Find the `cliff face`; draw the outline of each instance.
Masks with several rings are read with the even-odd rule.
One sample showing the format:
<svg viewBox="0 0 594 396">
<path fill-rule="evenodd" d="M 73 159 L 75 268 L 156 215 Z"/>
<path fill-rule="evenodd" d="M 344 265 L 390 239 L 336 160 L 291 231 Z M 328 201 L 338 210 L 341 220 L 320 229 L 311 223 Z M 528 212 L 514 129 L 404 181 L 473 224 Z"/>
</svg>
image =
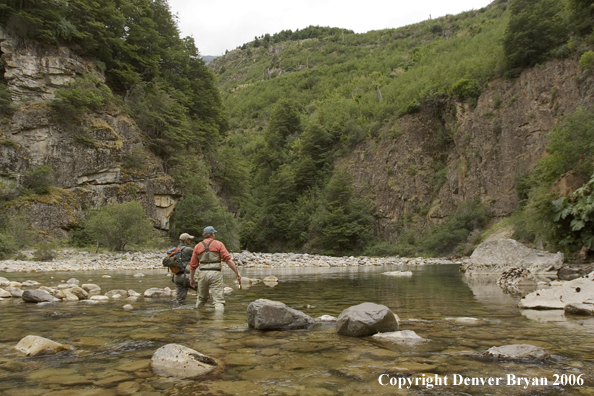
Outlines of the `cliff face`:
<svg viewBox="0 0 594 396">
<path fill-rule="evenodd" d="M 103 82 L 105 76 L 90 62 L 82 59 L 66 48 L 41 47 L 32 42 L 18 39 L 0 29 L 0 48 L 4 65 L 4 78 L 10 92 L 15 109 L 12 115 L 4 118 L 0 124 L 0 178 L 19 182 L 24 174 L 42 164 L 49 165 L 54 171 L 56 187 L 48 197 L 31 197 L 17 200 L 13 207 L 26 208 L 35 227 L 40 228 L 55 236 L 64 236 L 64 232 L 75 225 L 83 210 L 131 200 L 138 200 L 158 228 L 165 229 L 169 228 L 169 219 L 180 193 L 174 189 L 172 179 L 164 172 L 162 162 L 146 149 L 141 132 L 131 118 L 127 114 L 113 106 L 105 112 L 88 114 L 80 123 L 66 125 L 56 120 L 49 105 L 57 90 L 82 75 L 93 75 Z M 126 160 L 135 155 L 140 166 L 126 167 Z"/>
<path fill-rule="evenodd" d="M 553 61 L 525 72 L 516 80 L 495 80 L 483 91 L 474 109 L 466 103 L 451 100 L 444 103 L 436 103 L 435 111 L 409 115 L 399 119 L 397 131 L 380 133 L 377 139 L 363 144 L 342 162 L 341 166 L 348 168 L 363 192 L 372 193 L 379 213 L 378 231 L 387 237 L 394 236 L 396 224 L 408 213 L 422 213 L 427 223 L 438 223 L 465 201 L 480 199 L 492 218 L 508 216 L 518 207 L 516 179 L 534 168 L 541 157 L 546 154 L 547 134 L 556 123 L 580 106 L 593 106 L 594 100 L 592 76 L 582 76 L 575 59 Z"/>
</svg>

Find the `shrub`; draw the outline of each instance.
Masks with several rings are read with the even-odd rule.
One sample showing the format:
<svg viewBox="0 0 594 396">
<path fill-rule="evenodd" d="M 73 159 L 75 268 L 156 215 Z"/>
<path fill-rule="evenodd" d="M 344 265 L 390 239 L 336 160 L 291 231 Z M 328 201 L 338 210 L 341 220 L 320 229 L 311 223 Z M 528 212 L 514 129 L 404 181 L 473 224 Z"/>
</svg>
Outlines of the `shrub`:
<svg viewBox="0 0 594 396">
<path fill-rule="evenodd" d="M 85 227 L 101 245 L 116 251 L 123 251 L 126 246 L 131 243 L 139 244 L 147 241 L 151 235 L 153 227 L 151 223 L 146 217 L 145 212 L 139 202 L 126 202 L 105 207 L 91 214 L 85 222 Z"/>
<path fill-rule="evenodd" d="M 123 166 L 125 169 L 132 170 L 141 170 L 145 168 L 146 162 L 146 155 L 143 150 L 141 146 L 135 145 L 131 150 L 124 155 L 124 159 Z"/>
<path fill-rule="evenodd" d="M 52 261 L 56 256 L 55 248 L 55 244 L 51 242 L 47 242 L 42 244 L 38 246 L 36 250 L 34 251 L 33 256 L 37 261 Z"/>
<path fill-rule="evenodd" d="M 57 118 L 66 122 L 76 122 L 85 114 L 92 111 L 97 111 L 115 99 L 110 89 L 104 84 L 99 82 L 95 77 L 89 76 L 84 76 L 73 81 L 64 88 L 56 90 L 56 97 L 51 104 L 55 112 Z"/>
<path fill-rule="evenodd" d="M 18 246 L 16 241 L 14 237 L 4 232 L 0 232 L 0 259 L 5 259 L 18 250 Z"/>
<path fill-rule="evenodd" d="M 51 187 L 54 183 L 54 173 L 52 168 L 47 165 L 40 165 L 33 170 L 26 173 L 25 174 L 22 181 L 22 186 L 29 190 L 30 190 L 36 194 L 45 194 L 49 193 Z"/>
<path fill-rule="evenodd" d="M 580 57 L 579 64 L 580 70 L 583 72 L 594 72 L 594 51 L 587 51 Z"/>
<path fill-rule="evenodd" d="M 457 96 L 462 100 L 467 99 L 475 99 L 479 97 L 482 91 L 481 86 L 477 80 L 464 78 L 457 81 L 457 82 L 452 85 L 452 93 Z"/>
</svg>

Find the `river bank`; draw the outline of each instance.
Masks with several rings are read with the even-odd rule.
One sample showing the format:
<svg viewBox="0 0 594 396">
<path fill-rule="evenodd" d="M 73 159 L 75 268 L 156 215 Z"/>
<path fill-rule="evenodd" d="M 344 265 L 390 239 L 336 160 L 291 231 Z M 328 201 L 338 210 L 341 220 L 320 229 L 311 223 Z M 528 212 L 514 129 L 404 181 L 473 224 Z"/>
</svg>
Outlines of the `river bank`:
<svg viewBox="0 0 594 396">
<path fill-rule="evenodd" d="M 56 257 L 51 261 L 34 261 L 32 252 L 21 252 L 28 258 L 24 260 L 8 260 L 0 261 L 0 272 L 90 271 L 162 269 L 162 260 L 165 254 L 161 251 L 96 254 L 80 251 L 64 249 L 56 252 Z M 233 260 L 241 268 L 287 268 L 310 267 L 314 268 L 399 265 L 462 264 L 465 260 L 453 260 L 446 258 L 419 258 L 351 256 L 347 257 L 335 257 L 309 254 L 285 253 L 256 253 L 244 251 L 240 253 L 232 253 Z"/>
</svg>

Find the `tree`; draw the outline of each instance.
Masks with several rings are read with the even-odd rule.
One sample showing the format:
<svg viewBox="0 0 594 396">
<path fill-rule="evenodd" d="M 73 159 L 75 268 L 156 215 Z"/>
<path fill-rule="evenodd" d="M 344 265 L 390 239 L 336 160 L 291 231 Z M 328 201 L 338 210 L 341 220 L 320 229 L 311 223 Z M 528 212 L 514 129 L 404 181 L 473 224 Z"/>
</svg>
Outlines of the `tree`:
<svg viewBox="0 0 594 396">
<path fill-rule="evenodd" d="M 583 36 L 587 35 L 593 32 L 594 28 L 594 1 L 590 0 L 570 0 L 569 5 L 570 13 L 569 20 L 572 27 L 572 31 L 577 34 Z"/>
<path fill-rule="evenodd" d="M 139 202 L 132 201 L 124 203 L 111 205 L 103 208 L 91 214 L 85 222 L 85 229 L 102 245 L 116 251 L 123 251 L 126 246 L 131 243 L 142 243 L 146 241 L 152 233 L 153 227 L 150 221 L 147 220 L 145 212 Z"/>
<path fill-rule="evenodd" d="M 564 43 L 567 39 L 567 29 L 562 16 L 563 7 L 562 3 L 555 0 L 515 0 L 511 6 L 511 16 L 503 40 L 503 47 L 510 69 L 528 67 L 533 66 L 545 60 L 549 51 Z"/>
</svg>

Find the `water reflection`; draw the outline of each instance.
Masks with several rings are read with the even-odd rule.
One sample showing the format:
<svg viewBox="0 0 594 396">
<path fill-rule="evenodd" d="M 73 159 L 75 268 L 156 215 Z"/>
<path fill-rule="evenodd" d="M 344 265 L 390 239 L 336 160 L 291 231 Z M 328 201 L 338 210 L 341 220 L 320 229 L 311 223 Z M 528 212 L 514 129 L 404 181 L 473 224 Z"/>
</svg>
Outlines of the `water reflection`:
<svg viewBox="0 0 594 396">
<path fill-rule="evenodd" d="M 477 278 L 462 278 L 456 265 L 380 267 L 258 269 L 241 270 L 246 278 L 261 278 L 272 274 L 280 280 L 273 289 L 260 283 L 228 294 L 225 315 L 216 315 L 213 309 L 198 313 L 194 308 L 195 294 L 190 294 L 187 305 L 177 306 L 169 301 L 138 298 L 131 311 L 123 310 L 126 300 L 115 300 L 95 305 L 66 302 L 37 306 L 11 300 L 0 304 L 0 393 L 8 395 L 69 395 L 68 390 L 77 394 L 115 395 L 119 394 L 212 395 L 323 395 L 396 394 L 427 395 L 431 394 L 514 395 L 557 394 L 563 389 L 566 394 L 577 395 L 592 391 L 593 323 L 591 319 L 571 319 L 550 311 L 527 312 L 517 309 L 518 298 L 504 293 L 492 282 Z M 259 297 L 281 301 L 314 317 L 325 315 L 337 316 L 347 307 L 368 301 L 386 305 L 401 317 L 401 330 L 412 330 L 430 342 L 410 345 L 384 342 L 370 338 L 353 338 L 336 335 L 333 324 L 317 324 L 308 330 L 260 332 L 247 328 L 245 314 L 248 304 Z M 582 374 L 587 384 L 580 386 L 496 387 L 465 385 L 429 388 L 420 384 L 404 390 L 379 384 L 378 379 L 382 373 L 394 378 L 421 378 L 428 376 L 504 377 L 508 374 L 554 379 L 554 375 Z M 172 380 L 153 376 L 149 363 L 152 353 L 161 346 L 174 341 L 225 362 L 222 370 L 200 380 Z M 47 285 L 54 285 L 74 277 L 85 283 L 98 283 L 104 292 L 115 289 L 131 289 L 141 292 L 150 287 L 172 287 L 171 280 L 158 271 L 144 271 L 146 277 L 134 278 L 134 272 L 114 272 L 111 279 L 100 273 L 48 274 L 5 274 L 11 280 L 35 280 Z M 546 364 L 495 363 L 476 360 L 474 355 L 491 347 L 514 343 L 526 343 L 545 347 L 554 357 Z M 74 351 L 48 357 L 25 358 L 13 349 L 20 339 L 31 333 L 76 347 Z M 405 278 L 382 276 L 382 271 L 412 271 L 414 276 Z M 452 320 L 459 317 L 474 317 L 482 320 L 476 323 Z M 233 274 L 225 273 L 226 285 L 233 286 Z M 544 312 L 556 319 L 546 321 Z"/>
</svg>

